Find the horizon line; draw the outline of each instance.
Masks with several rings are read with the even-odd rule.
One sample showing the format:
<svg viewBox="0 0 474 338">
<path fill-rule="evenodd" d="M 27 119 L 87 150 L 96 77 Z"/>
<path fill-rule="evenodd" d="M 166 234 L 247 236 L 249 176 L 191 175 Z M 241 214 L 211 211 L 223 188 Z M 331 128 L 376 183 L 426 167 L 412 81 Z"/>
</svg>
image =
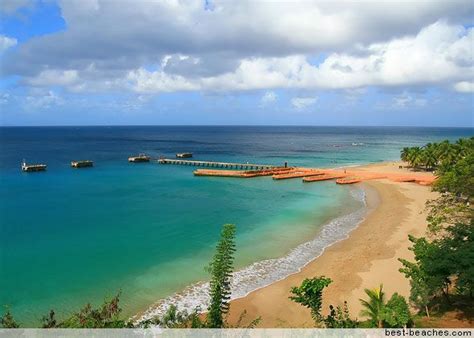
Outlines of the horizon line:
<svg viewBox="0 0 474 338">
<path fill-rule="evenodd" d="M 440 128 L 463 129 L 474 129 L 474 126 L 441 126 L 437 125 L 429 126 L 405 125 L 313 125 L 305 124 L 307 125 L 277 124 L 109 124 L 92 124 L 88 125 L 84 124 L 72 125 L 64 124 L 66 125 L 0 125 L 0 128 L 45 128 L 78 127 L 333 127 L 352 128 L 356 127 L 361 128 L 388 128 L 386 127 L 395 128 Z"/>
</svg>

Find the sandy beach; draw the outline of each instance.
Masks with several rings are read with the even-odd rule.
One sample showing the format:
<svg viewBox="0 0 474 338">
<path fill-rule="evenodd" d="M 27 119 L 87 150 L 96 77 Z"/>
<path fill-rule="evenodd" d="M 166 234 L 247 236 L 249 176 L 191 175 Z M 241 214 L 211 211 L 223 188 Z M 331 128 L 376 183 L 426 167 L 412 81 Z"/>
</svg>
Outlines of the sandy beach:
<svg viewBox="0 0 474 338">
<path fill-rule="evenodd" d="M 359 298 L 364 298 L 364 288 L 373 288 L 382 283 L 389 297 L 394 291 L 408 298 L 410 286 L 408 282 L 398 270 L 401 266 L 397 258 L 413 258 L 409 247 L 408 234 L 419 236 L 424 234 L 426 229 L 426 220 L 425 202 L 429 199 L 436 198 L 436 193 L 431 192 L 431 187 L 412 183 L 399 183 L 384 179 L 374 179 L 358 184 L 365 190 L 369 212 L 366 218 L 350 235 L 348 239 L 339 242 L 326 249 L 323 254 L 311 262 L 299 272 L 268 286 L 255 291 L 243 298 L 232 301 L 229 322 L 234 322 L 245 309 L 248 321 L 261 316 L 260 327 L 313 327 L 313 322 L 308 309 L 288 299 L 290 287 L 300 285 L 303 279 L 323 275 L 330 278 L 334 281 L 324 292 L 323 312 L 327 312 L 329 304 L 342 305 L 345 299 L 348 303 L 352 317 L 358 317 L 361 309 Z M 407 169 L 399 169 L 400 162 L 386 162 L 358 167 L 357 170 L 382 172 L 395 174 L 408 173 Z"/>
</svg>

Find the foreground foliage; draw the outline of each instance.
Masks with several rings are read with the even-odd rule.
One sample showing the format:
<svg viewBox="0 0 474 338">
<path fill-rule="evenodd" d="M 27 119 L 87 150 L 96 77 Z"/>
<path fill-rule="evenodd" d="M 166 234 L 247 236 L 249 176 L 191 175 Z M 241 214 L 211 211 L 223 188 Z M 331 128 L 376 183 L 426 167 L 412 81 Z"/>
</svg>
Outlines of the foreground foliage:
<svg viewBox="0 0 474 338">
<path fill-rule="evenodd" d="M 19 324 L 16 322 L 8 308 L 7 307 L 4 314 L 0 319 L 0 323 L 3 328 L 19 328 Z"/>
<path fill-rule="evenodd" d="M 433 307 L 449 309 L 454 309 L 453 296 L 456 296 L 457 302 L 466 303 L 472 303 L 474 283 L 474 210 L 472 205 L 474 194 L 474 138 L 460 139 L 455 144 L 451 144 L 447 141 L 441 143 L 423 147 L 423 149 L 432 148 L 437 156 L 432 166 L 436 171 L 437 179 L 432 189 L 441 193 L 439 198 L 427 203 L 429 213 L 427 219 L 430 231 L 429 236 L 419 238 L 408 236 L 412 245 L 410 249 L 414 254 L 414 261 L 399 259 L 403 266 L 400 270 L 410 282 L 411 287 L 410 296 L 410 302 L 422 313 L 429 317 Z M 420 164 L 415 155 L 419 150 L 415 147 L 402 150 L 402 158 L 415 167 Z M 468 299 L 463 302 L 463 297 Z"/>
<path fill-rule="evenodd" d="M 408 305 L 404 297 L 400 296 L 398 293 L 394 293 L 390 299 L 386 302 L 386 296 L 383 290 L 383 285 L 381 285 L 377 288 L 364 290 L 369 300 L 360 299 L 361 304 L 365 308 L 361 311 L 361 315 L 370 318 L 371 327 L 376 327 L 380 328 L 389 327 L 398 328 L 410 326 L 412 320 Z"/>
<path fill-rule="evenodd" d="M 472 219 L 470 224 L 457 224 L 446 228 L 445 233 L 441 238 L 430 241 L 425 238 L 416 238 L 410 235 L 409 239 L 413 244 L 410 249 L 414 252 L 415 258 L 415 262 L 411 262 L 404 259 L 399 259 L 403 266 L 400 270 L 410 281 L 411 289 L 410 300 L 420 311 L 424 311 L 428 317 L 430 313 L 429 308 L 430 304 L 437 298 L 441 296 L 449 303 L 450 299 L 451 286 L 455 286 L 454 291 L 458 294 L 473 297 L 474 281 L 474 222 Z"/>
<path fill-rule="evenodd" d="M 329 285 L 332 281 L 331 279 L 323 276 L 317 278 L 307 279 L 303 280 L 301 286 L 297 287 L 292 287 L 290 291 L 294 295 L 289 297 L 292 300 L 310 309 L 312 317 L 317 325 L 323 322 L 323 318 L 321 314 L 322 300 L 322 293 L 323 289 Z"/>
<path fill-rule="evenodd" d="M 235 225 L 231 224 L 225 224 L 223 227 L 220 240 L 217 246 L 215 255 L 208 269 L 211 273 L 210 290 L 210 295 L 211 303 L 208 309 L 207 321 L 210 328 L 220 328 L 224 326 L 224 315 L 228 313 L 229 309 L 229 303 L 231 292 L 231 284 L 235 247 Z"/>
<path fill-rule="evenodd" d="M 338 305 L 336 308 L 332 305 L 328 306 L 330 311 L 328 316 L 324 319 L 324 323 L 327 328 L 357 328 L 359 324 L 357 320 L 351 319 L 347 303 L 345 300 L 342 307 Z"/>
</svg>

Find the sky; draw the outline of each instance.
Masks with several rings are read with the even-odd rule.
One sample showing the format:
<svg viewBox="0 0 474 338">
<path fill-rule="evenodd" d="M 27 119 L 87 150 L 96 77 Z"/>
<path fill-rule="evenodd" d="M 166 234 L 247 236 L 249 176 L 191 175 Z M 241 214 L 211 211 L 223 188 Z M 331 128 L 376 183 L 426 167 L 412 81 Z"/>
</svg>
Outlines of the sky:
<svg viewBox="0 0 474 338">
<path fill-rule="evenodd" d="M 0 125 L 296 125 L 435 126 L 474 127 L 474 2 L 469 0 L 369 1 L 334 0 L 276 1 L 214 1 L 66 0 L 62 1 L 2 0 L 0 4 Z"/>
</svg>

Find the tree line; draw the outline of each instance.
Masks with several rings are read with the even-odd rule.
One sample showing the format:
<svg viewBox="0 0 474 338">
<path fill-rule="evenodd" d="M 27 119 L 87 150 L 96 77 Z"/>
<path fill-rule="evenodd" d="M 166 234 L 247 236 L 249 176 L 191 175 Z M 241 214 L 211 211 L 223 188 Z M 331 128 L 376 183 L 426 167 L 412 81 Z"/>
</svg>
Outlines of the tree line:
<svg viewBox="0 0 474 338">
<path fill-rule="evenodd" d="M 417 146 L 411 147 L 404 147 L 401 151 L 401 160 L 408 163 L 411 167 L 419 169 L 432 170 L 442 167 L 442 170 L 448 170 L 458 162 L 466 157 L 471 152 L 474 145 L 474 137 L 469 138 L 462 138 L 451 144 L 448 140 L 438 143 L 428 143 L 421 147 Z"/>
<path fill-rule="evenodd" d="M 359 322 L 355 319 L 351 319 L 346 302 L 342 307 L 330 305 L 329 315 L 323 317 L 321 310 L 323 289 L 331 283 L 331 279 L 322 276 L 304 280 L 300 286 L 292 288 L 291 299 L 309 308 L 316 326 L 329 328 L 378 327 L 408 327 L 414 325 L 414 318 L 422 316 L 430 317 L 433 308 L 440 313 L 447 310 L 462 310 L 467 317 L 471 317 L 474 306 L 473 290 L 474 286 L 474 210 L 473 206 L 474 184 L 474 137 L 457 140 L 454 144 L 447 141 L 439 143 L 430 143 L 422 147 L 402 148 L 401 159 L 415 169 L 435 170 L 437 179 L 431 188 L 439 193 L 439 197 L 427 202 L 428 214 L 427 220 L 428 228 L 427 236 L 418 238 L 409 235 L 410 249 L 414 254 L 414 261 L 399 259 L 401 266 L 399 270 L 410 282 L 410 295 L 408 301 L 396 292 L 387 300 L 382 285 L 373 289 L 365 289 L 368 300 L 360 299 L 363 309 L 359 315 L 369 319 L 364 322 Z M 409 304 L 417 311 L 412 314 Z"/>
</svg>

